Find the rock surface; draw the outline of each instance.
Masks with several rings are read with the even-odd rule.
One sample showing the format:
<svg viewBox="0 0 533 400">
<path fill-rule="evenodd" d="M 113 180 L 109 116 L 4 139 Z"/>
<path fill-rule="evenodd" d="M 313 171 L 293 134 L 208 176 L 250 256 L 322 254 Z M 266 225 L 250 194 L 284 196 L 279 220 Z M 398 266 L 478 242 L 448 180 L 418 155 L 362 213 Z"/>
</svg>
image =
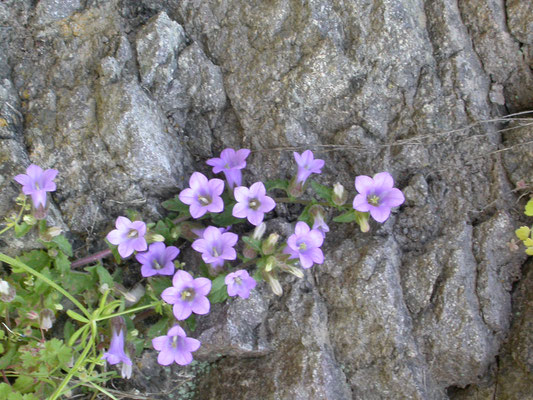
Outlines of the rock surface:
<svg viewBox="0 0 533 400">
<path fill-rule="evenodd" d="M 518 181 L 532 182 L 531 120 L 497 120 L 503 115 L 533 108 L 533 31 L 531 2 L 515 0 L 422 0 L 332 0 L 180 0 L 5 0 L 0 3 L 0 207 L 3 216 L 12 212 L 19 188 L 11 179 L 30 163 L 60 170 L 57 191 L 51 197 L 56 216 L 78 242 L 99 248 L 115 217 L 132 208 L 148 219 L 156 219 L 163 211 L 159 204 L 185 187 L 191 171 L 211 172 L 204 162 L 227 146 L 253 149 L 244 177 L 246 182 L 292 176 L 295 170 L 291 152 L 311 149 L 327 163 L 318 181 L 327 185 L 339 181 L 354 195 L 353 177 L 388 170 L 406 196 L 406 203 L 382 226 L 372 223 L 370 235 L 359 233 L 354 226 L 334 226 L 325 243 L 326 263 L 307 271 L 303 280 L 283 277 L 284 296 L 274 297 L 263 283 L 248 301 L 233 300 L 199 320 L 196 335 L 204 344 L 197 356 L 207 367 L 161 371 L 148 351 L 134 371 L 134 387 L 161 399 L 175 392 L 184 398 L 281 399 L 454 399 L 527 398 L 531 393 L 531 331 L 530 266 L 521 271 L 525 255 L 508 248 L 523 207 L 512 191 Z M 269 222 L 269 229 L 287 235 L 291 228 L 278 220 Z M 195 383 L 174 392 L 172 383 L 183 378 Z M 278 207 L 277 218 L 295 218 L 290 209 Z"/>
</svg>

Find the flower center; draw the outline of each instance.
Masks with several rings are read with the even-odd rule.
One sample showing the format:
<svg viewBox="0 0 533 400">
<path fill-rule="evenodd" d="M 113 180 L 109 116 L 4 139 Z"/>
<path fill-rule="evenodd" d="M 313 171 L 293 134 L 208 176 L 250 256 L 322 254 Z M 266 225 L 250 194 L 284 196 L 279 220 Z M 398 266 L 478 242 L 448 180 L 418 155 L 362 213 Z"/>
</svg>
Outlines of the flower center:
<svg viewBox="0 0 533 400">
<path fill-rule="evenodd" d="M 128 232 L 127 237 L 130 239 L 137 238 L 138 236 L 138 231 L 134 229 L 132 229 Z"/>
<path fill-rule="evenodd" d="M 376 195 L 371 195 L 367 197 L 367 202 L 372 205 L 375 206 L 379 206 L 380 198 Z"/>
<path fill-rule="evenodd" d="M 36 190 L 40 190 L 39 184 L 36 182 L 35 183 L 35 188 Z"/>
<path fill-rule="evenodd" d="M 211 203 L 211 199 L 207 196 L 199 195 L 198 197 L 198 201 L 202 206 L 206 206 L 210 204 Z"/>
<path fill-rule="evenodd" d="M 215 247 L 213 247 L 212 250 L 212 255 L 215 257 L 219 257 L 220 255 L 217 248 Z"/>
<path fill-rule="evenodd" d="M 192 301 L 194 298 L 194 294 L 195 294 L 194 290 L 189 288 L 182 291 L 180 295 L 182 300 L 187 301 Z"/>
<path fill-rule="evenodd" d="M 257 210 L 259 208 L 260 204 L 259 200 L 254 198 L 249 201 L 249 208 L 253 210 Z"/>
<path fill-rule="evenodd" d="M 234 283 L 238 284 L 236 285 L 241 285 L 242 283 L 242 279 L 239 277 L 235 277 L 234 279 Z"/>
<path fill-rule="evenodd" d="M 224 166 L 225 169 L 230 169 L 229 163 L 226 163 Z"/>
<path fill-rule="evenodd" d="M 158 262 L 157 260 L 154 260 L 152 266 L 154 269 L 159 270 L 163 268 Z"/>
<path fill-rule="evenodd" d="M 307 246 L 305 242 L 301 242 L 303 243 L 300 243 L 298 247 L 299 249 L 299 250 L 303 251 L 307 249 Z"/>
<path fill-rule="evenodd" d="M 171 345 L 172 345 L 173 348 L 176 348 L 178 343 L 178 335 L 174 336 L 173 336 Z"/>
</svg>

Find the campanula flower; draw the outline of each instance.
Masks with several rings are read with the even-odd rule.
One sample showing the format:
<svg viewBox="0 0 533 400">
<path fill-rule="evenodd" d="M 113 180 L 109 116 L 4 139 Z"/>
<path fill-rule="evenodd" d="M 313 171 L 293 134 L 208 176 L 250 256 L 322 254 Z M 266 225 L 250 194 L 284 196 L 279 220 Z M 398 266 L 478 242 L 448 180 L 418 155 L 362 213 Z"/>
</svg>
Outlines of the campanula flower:
<svg viewBox="0 0 533 400">
<path fill-rule="evenodd" d="M 305 270 L 313 266 L 313 263 L 322 264 L 324 260 L 323 251 L 319 248 L 323 243 L 324 238 L 322 233 L 315 229 L 310 229 L 308 225 L 304 222 L 301 221 L 296 224 L 295 233 L 288 238 L 287 245 L 283 251 L 284 253 L 289 254 L 291 259 L 299 259 L 300 263 Z"/>
<path fill-rule="evenodd" d="M 210 309 L 210 303 L 206 296 L 211 291 L 211 280 L 202 277 L 194 279 L 188 272 L 179 269 L 174 276 L 172 281 L 173 285 L 162 292 L 161 297 L 166 302 L 173 305 L 173 313 L 177 320 L 185 320 L 193 313 L 201 315 L 207 314 Z"/>
<path fill-rule="evenodd" d="M 194 241 L 191 247 L 202 254 L 202 259 L 216 269 L 222 266 L 226 260 L 235 260 L 237 256 L 234 247 L 238 240 L 238 235 L 230 232 L 226 232 L 222 233 L 220 229 L 213 226 L 209 226 L 204 231 L 202 237 Z"/>
<path fill-rule="evenodd" d="M 254 278 L 250 277 L 248 272 L 245 270 L 239 270 L 228 274 L 225 278 L 225 284 L 227 285 L 227 289 L 228 295 L 233 297 L 237 295 L 245 299 L 249 297 L 251 290 L 255 288 L 257 283 Z"/>
<path fill-rule="evenodd" d="M 382 172 L 377 174 L 372 179 L 368 176 L 357 176 L 355 180 L 355 187 L 358 193 L 353 200 L 353 208 L 358 211 L 363 212 L 370 212 L 370 215 L 378 222 L 384 222 L 390 216 L 391 208 L 401 205 L 405 200 L 403 193 L 398 189 L 393 187 L 394 184 L 392 176 L 387 172 Z"/>
<path fill-rule="evenodd" d="M 222 198 L 220 196 L 224 189 L 224 182 L 219 179 L 214 179 L 208 180 L 206 176 L 199 172 L 194 172 L 191 176 L 189 182 L 190 187 L 181 191 L 179 195 L 179 200 L 190 206 L 189 210 L 192 217 L 196 219 L 201 217 L 207 212 L 219 213 L 223 211 L 224 205 Z"/>
<path fill-rule="evenodd" d="M 212 172 L 216 174 L 222 172 L 224 173 L 230 189 L 241 185 L 242 177 L 241 169 L 246 168 L 246 159 L 250 153 L 250 149 L 241 149 L 236 151 L 230 147 L 222 151 L 219 158 L 214 158 L 207 160 L 207 164 L 214 167 Z"/>
<path fill-rule="evenodd" d="M 115 317 L 112 321 L 112 336 L 110 346 L 108 351 L 103 354 L 102 359 L 106 360 L 109 364 L 113 365 L 117 364 L 121 362 L 127 365 L 132 365 L 132 361 L 126 354 L 124 350 L 125 340 L 124 336 L 126 328 L 125 323 L 122 317 Z"/>
<path fill-rule="evenodd" d="M 249 189 L 243 186 L 236 187 L 234 190 L 234 197 L 237 202 L 232 211 L 232 215 L 238 218 L 247 218 L 250 223 L 257 226 L 264 220 L 264 214 L 274 209 L 276 205 L 275 201 L 270 197 L 266 195 L 266 188 L 262 182 L 255 182 Z"/>
<path fill-rule="evenodd" d="M 324 219 L 325 210 L 322 206 L 318 205 L 314 205 L 310 207 L 309 213 L 313 218 L 313 224 L 312 229 L 317 230 L 325 237 L 326 233 L 329 232 L 329 227 L 326 223 Z"/>
<path fill-rule="evenodd" d="M 109 232 L 106 238 L 109 242 L 115 245 L 118 245 L 118 251 L 121 257 L 125 258 L 131 255 L 135 251 L 145 251 L 147 248 L 147 244 L 145 239 L 146 229 L 146 224 L 141 221 L 130 221 L 127 217 L 119 216 L 116 221 L 116 229 Z"/>
<path fill-rule="evenodd" d="M 321 169 L 324 165 L 324 160 L 320 159 L 314 159 L 314 154 L 309 150 L 305 150 L 301 155 L 296 152 L 293 153 L 295 160 L 298 166 L 298 170 L 296 180 L 297 183 L 303 185 L 309 176 L 313 173 L 319 174 L 321 173 Z"/>
<path fill-rule="evenodd" d="M 35 209 L 43 208 L 41 209 L 46 209 L 47 197 L 47 192 L 52 192 L 56 190 L 56 185 L 53 181 L 59 172 L 54 169 L 48 169 L 44 171 L 42 168 L 33 164 L 26 169 L 26 174 L 21 174 L 14 177 L 15 181 L 22 185 L 22 189 L 23 193 L 32 197 L 32 201 Z"/>
<path fill-rule="evenodd" d="M 152 340 L 152 344 L 155 349 L 160 352 L 158 356 L 157 360 L 160 365 L 167 366 L 175 362 L 180 365 L 187 365 L 193 361 L 192 353 L 200 348 L 201 342 L 196 339 L 187 337 L 185 332 L 178 324 L 170 328 L 166 335 L 157 337 Z"/>
<path fill-rule="evenodd" d="M 174 275 L 175 267 L 173 261 L 180 252 L 178 248 L 171 246 L 166 247 L 164 243 L 161 242 L 151 243 L 147 252 L 135 254 L 137 261 L 142 264 L 141 273 L 143 277 L 147 277 L 155 275 Z"/>
</svg>

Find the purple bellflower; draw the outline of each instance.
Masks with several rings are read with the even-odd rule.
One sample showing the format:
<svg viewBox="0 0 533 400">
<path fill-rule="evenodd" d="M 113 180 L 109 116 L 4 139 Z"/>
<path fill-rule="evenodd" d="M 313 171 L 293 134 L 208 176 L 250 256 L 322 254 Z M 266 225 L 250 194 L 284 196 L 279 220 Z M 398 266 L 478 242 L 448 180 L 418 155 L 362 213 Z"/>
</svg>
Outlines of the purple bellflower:
<svg viewBox="0 0 533 400">
<path fill-rule="evenodd" d="M 393 187 L 394 183 L 392 176 L 387 172 L 383 172 L 376 174 L 372 179 L 368 176 L 357 176 L 355 180 L 355 187 L 358 193 L 353 200 L 353 208 L 358 211 L 363 212 L 370 212 L 370 214 L 376 221 L 381 223 L 387 220 L 390 215 L 391 208 L 401 205 L 405 200 L 403 193 L 398 189 Z"/>
<path fill-rule="evenodd" d="M 22 185 L 22 190 L 25 195 L 31 195 L 33 203 L 35 209 L 39 209 L 39 207 L 46 208 L 47 198 L 46 192 L 52 192 L 56 190 L 56 185 L 53 181 L 59 172 L 54 169 L 48 169 L 44 171 L 41 167 L 31 164 L 26 170 L 26 174 L 21 174 L 14 177 L 15 181 Z"/>
<path fill-rule="evenodd" d="M 299 258 L 300 263 L 305 270 L 313 266 L 313 263 L 322 264 L 324 260 L 323 252 L 320 248 L 323 242 L 324 238 L 323 234 L 318 230 L 314 229 L 310 229 L 308 225 L 304 222 L 301 221 L 296 224 L 295 233 L 288 238 L 287 245 L 283 251 L 284 253 L 289 254 L 291 259 Z"/>
<path fill-rule="evenodd" d="M 243 186 L 236 187 L 234 190 L 234 197 L 237 202 L 232 211 L 232 215 L 238 218 L 247 218 L 250 223 L 257 226 L 264 220 L 264 214 L 274 209 L 276 205 L 275 201 L 270 197 L 266 195 L 266 190 L 264 184 L 261 182 L 255 182 L 249 189 Z"/>
<path fill-rule="evenodd" d="M 179 200 L 190 206 L 189 210 L 192 217 L 196 219 L 201 217 L 207 212 L 219 213 L 223 211 L 224 205 L 222 198 L 220 196 L 224 189 L 224 182 L 219 179 L 214 179 L 208 180 L 206 176 L 199 172 L 194 172 L 191 176 L 189 182 L 190 187 L 181 191 L 179 195 Z"/>
<path fill-rule="evenodd" d="M 221 232 L 221 230 L 213 226 L 209 226 L 203 231 L 203 236 L 192 243 L 192 248 L 202 254 L 202 259 L 209 264 L 215 269 L 223 266 L 225 260 L 235 260 L 237 256 L 234 247 L 238 240 L 238 235 L 230 232 Z"/>
<path fill-rule="evenodd" d="M 199 349 L 201 342 L 196 339 L 187 337 L 185 332 L 179 325 L 175 325 L 167 331 L 167 335 L 157 337 L 152 340 L 152 344 L 155 349 L 160 352 L 158 356 L 157 360 L 160 365 L 167 366 L 175 362 L 182 366 L 190 364 L 192 362 L 193 358 L 191 353 Z"/>
<path fill-rule="evenodd" d="M 232 189 L 237 186 L 241 186 L 242 176 L 241 169 L 246 168 L 246 159 L 250 153 L 250 149 L 241 149 L 236 151 L 230 147 L 222 151 L 219 158 L 214 158 L 207 160 L 207 164 L 213 167 L 213 173 L 218 174 L 216 173 L 224 172 L 229 187 Z"/>
<path fill-rule="evenodd" d="M 298 166 L 298 170 L 297 175 L 296 182 L 303 185 L 309 176 L 313 173 L 319 174 L 321 173 L 321 169 L 324 165 L 324 160 L 320 159 L 314 159 L 314 154 L 309 150 L 305 150 L 301 155 L 296 152 L 293 153 L 296 162 Z"/>
<path fill-rule="evenodd" d="M 143 277 L 147 277 L 155 275 L 174 275 L 175 267 L 173 261 L 179 253 L 179 249 L 173 246 L 166 247 L 164 243 L 160 242 L 155 242 L 150 245 L 147 252 L 135 254 L 137 261 L 142 264 L 141 273 Z"/>
<path fill-rule="evenodd" d="M 202 277 L 194 279 L 188 272 L 182 270 L 178 270 L 172 280 L 173 286 L 163 290 L 161 297 L 166 302 L 173 305 L 173 313 L 177 320 L 185 320 L 193 313 L 201 315 L 207 314 L 210 309 L 210 303 L 206 296 L 211 291 L 211 280 Z"/>
<path fill-rule="evenodd" d="M 228 295 L 233 297 L 237 295 L 245 299 L 249 297 L 251 290 L 255 288 L 257 283 L 254 278 L 250 277 L 248 272 L 245 270 L 239 270 L 234 272 L 230 273 L 225 277 L 225 281 L 227 288 Z"/>
<path fill-rule="evenodd" d="M 115 245 L 118 245 L 118 251 L 121 257 L 125 258 L 131 255 L 135 251 L 145 251 L 147 248 L 147 243 L 145 239 L 146 229 L 146 224 L 141 221 L 130 221 L 127 217 L 119 216 L 116 221 L 116 229 L 109 232 L 106 238 L 109 242 Z"/>
<path fill-rule="evenodd" d="M 121 362 L 127 365 L 132 365 L 132 361 L 126 354 L 124 350 L 125 340 L 124 336 L 125 328 L 125 323 L 122 317 L 115 317 L 112 321 L 112 336 L 109 349 L 101 358 L 105 360 L 111 365 L 115 365 Z"/>
</svg>

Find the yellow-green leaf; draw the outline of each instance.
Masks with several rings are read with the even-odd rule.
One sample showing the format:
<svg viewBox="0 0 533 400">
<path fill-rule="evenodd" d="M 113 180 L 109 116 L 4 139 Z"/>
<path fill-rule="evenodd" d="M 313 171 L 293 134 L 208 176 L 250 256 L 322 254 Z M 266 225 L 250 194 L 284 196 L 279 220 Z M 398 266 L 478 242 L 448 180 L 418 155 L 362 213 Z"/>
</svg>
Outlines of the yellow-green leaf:
<svg viewBox="0 0 533 400">
<path fill-rule="evenodd" d="M 523 226 L 521 227 L 515 231 L 515 233 L 519 240 L 523 241 L 527 239 L 529 237 L 530 233 L 530 228 L 526 226 Z"/>
<path fill-rule="evenodd" d="M 83 323 L 88 323 L 89 321 L 88 319 L 77 313 L 71 310 L 67 310 L 67 315 L 73 319 Z"/>
<path fill-rule="evenodd" d="M 531 255 L 533 255 L 533 247 L 528 247 L 526 250 L 526 254 Z"/>
<path fill-rule="evenodd" d="M 523 243 L 524 243 L 525 246 L 529 247 L 533 247 L 533 239 L 529 238 L 526 238 Z"/>
<path fill-rule="evenodd" d="M 528 216 L 533 216 L 533 199 L 530 199 L 526 205 L 525 210 L 525 214 Z"/>
</svg>

